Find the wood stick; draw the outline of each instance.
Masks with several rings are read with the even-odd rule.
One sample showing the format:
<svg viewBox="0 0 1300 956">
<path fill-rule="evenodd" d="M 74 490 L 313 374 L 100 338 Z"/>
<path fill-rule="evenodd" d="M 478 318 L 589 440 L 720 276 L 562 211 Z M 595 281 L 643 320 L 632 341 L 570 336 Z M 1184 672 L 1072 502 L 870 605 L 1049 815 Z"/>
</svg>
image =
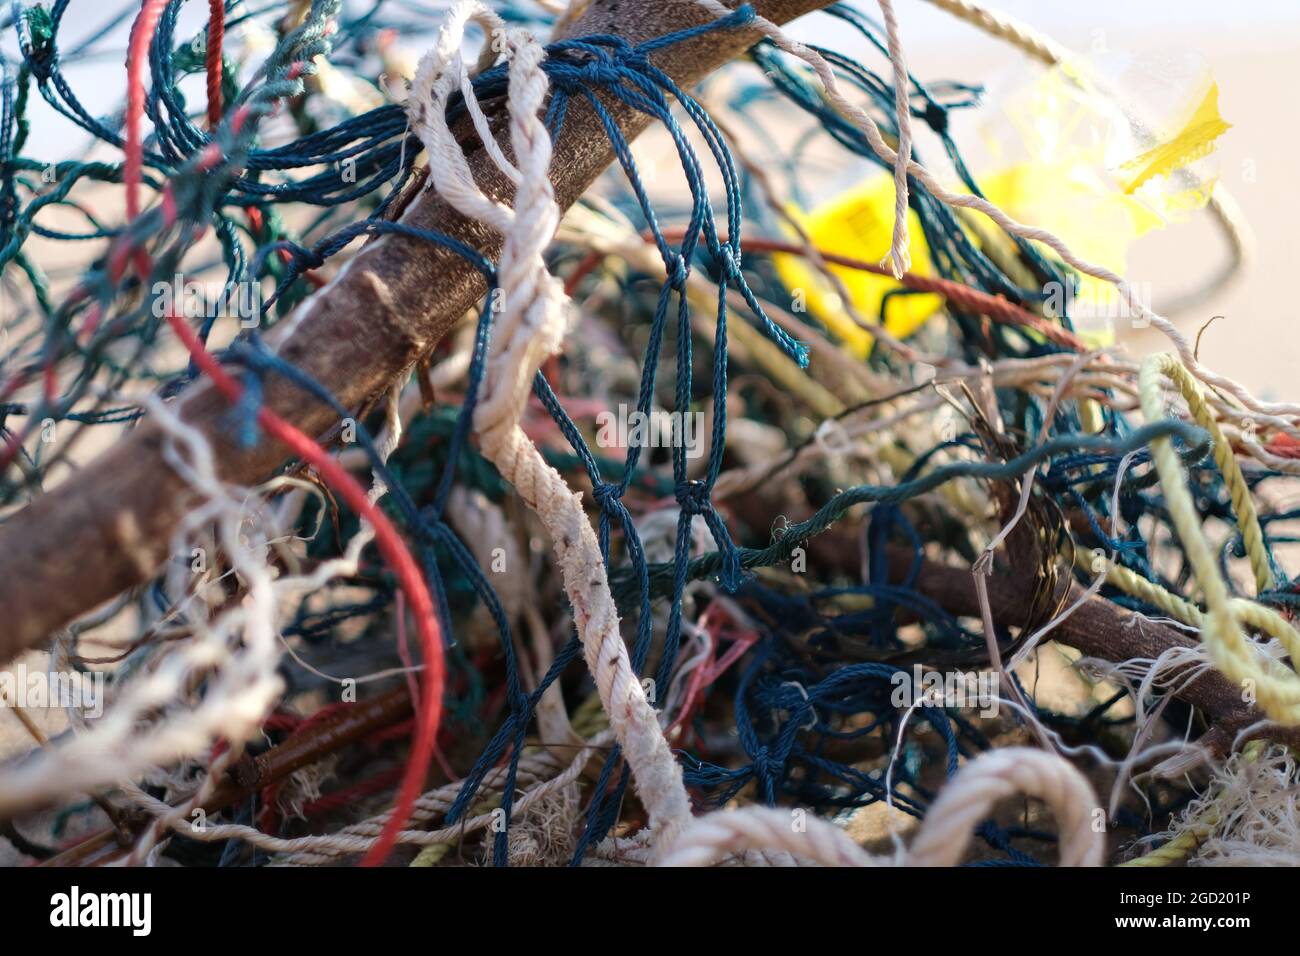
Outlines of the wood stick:
<svg viewBox="0 0 1300 956">
<path fill-rule="evenodd" d="M 162 430 L 147 420 L 114 447 L 0 526 L 0 664 L 47 639 L 52 632 L 120 592 L 152 577 L 169 554 L 172 534 L 194 501 L 190 488 L 164 463 Z M 307 300 L 270 340 L 282 356 L 324 385 L 348 408 L 359 407 L 383 393 L 392 382 L 433 349 L 485 292 L 483 278 L 451 251 L 407 237 L 386 236 L 364 247 L 331 283 Z M 635 43 L 709 21 L 709 15 L 692 0 L 593 0 L 559 30 L 560 37 L 613 32 Z M 248 485 L 267 479 L 284 463 L 285 450 L 269 440 L 244 450 L 232 438 L 226 401 L 207 384 L 196 384 L 183 399 L 183 419 L 201 430 L 213 446 L 222 480 Z M 569 207 L 615 158 L 593 108 L 576 97 L 555 145 L 551 176 L 561 208 Z M 715 31 L 655 53 L 653 61 L 686 88 L 743 52 L 760 38 L 756 29 Z M 503 237 L 455 212 L 434 193 L 424 192 L 412 201 L 402 217 L 406 224 L 447 234 L 496 259 Z M 321 435 L 335 421 L 332 411 L 274 376 L 266 382 L 265 405 L 310 435 Z M 509 203 L 513 188 L 480 147 L 469 159 L 479 183 L 487 193 Z M 781 24 L 827 4 L 830 0 L 755 0 L 758 13 Z M 606 105 L 629 140 L 649 125 L 649 118 L 617 103 Z M 504 128 L 499 114 L 493 122 L 499 141 Z"/>
<path fill-rule="evenodd" d="M 1173 647 L 1195 645 L 1195 639 L 1163 624 L 1153 622 L 1100 596 L 1092 596 L 1051 632 L 1050 639 L 1073 647 L 1087 655 L 1117 662 L 1138 658 L 1153 659 Z M 1236 733 L 1265 718 L 1261 712 L 1244 702 L 1240 688 L 1217 670 L 1212 670 L 1178 690 L 1176 697 L 1206 713 L 1216 731 L 1209 742 L 1212 746 L 1230 750 Z M 925 561 L 915 587 L 954 615 L 977 617 L 980 613 L 971 571 Z M 1004 571 L 989 578 L 989 600 L 995 621 L 1010 622 L 1022 620 L 1032 581 Z M 1268 737 L 1300 746 L 1300 729 L 1272 728 Z M 897 563 L 891 551 L 891 567 L 897 567 L 901 575 L 911 560 L 911 552 L 899 552 Z M 1066 606 L 1072 606 L 1086 592 L 1076 583 L 1071 581 Z"/>
<path fill-rule="evenodd" d="M 1147 618 L 1094 594 L 1049 634 L 1048 639 L 1075 648 L 1086 655 L 1118 663 L 1137 658 L 1154 659 L 1174 647 L 1191 647 L 1197 643 L 1195 637 Z M 1175 696 L 1203 712 L 1213 725 L 1199 741 L 1217 754 L 1229 753 L 1239 732 L 1266 719 L 1262 712 L 1243 700 L 1241 689 L 1216 669 L 1179 688 Z M 978 618 L 981 614 L 971 569 L 924 560 L 914 587 L 954 616 Z M 1031 575 L 999 565 L 987 582 L 992 619 L 1002 625 L 1019 626 L 1036 587 Z M 860 573 L 857 535 L 833 529 L 806 542 L 811 558 L 854 575 Z M 912 563 L 912 550 L 892 545 L 887 549 L 891 580 L 902 582 Z M 1256 735 L 1300 747 L 1300 728 L 1267 727 Z M 1071 580 L 1062 608 L 1072 606 L 1085 592 L 1081 586 Z"/>
</svg>

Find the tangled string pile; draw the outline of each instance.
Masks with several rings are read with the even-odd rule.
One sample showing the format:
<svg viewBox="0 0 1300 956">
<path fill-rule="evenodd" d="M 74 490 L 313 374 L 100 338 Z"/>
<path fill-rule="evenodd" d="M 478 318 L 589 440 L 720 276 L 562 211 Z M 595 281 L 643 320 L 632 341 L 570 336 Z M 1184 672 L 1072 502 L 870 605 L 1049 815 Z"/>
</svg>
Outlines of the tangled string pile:
<svg viewBox="0 0 1300 956">
<path fill-rule="evenodd" d="M 71 528 L 66 562 L 24 568 L 24 601 L 0 658 L 106 689 L 42 722 L 11 682 L 0 689 L 30 740 L 0 752 L 0 820 L 16 853 L 57 862 L 213 865 L 1045 865 L 1209 863 L 1283 855 L 1297 824 L 1269 795 L 1296 783 L 1288 749 L 1300 723 L 1296 586 L 1275 550 L 1299 515 L 1287 502 L 1300 466 L 1300 404 L 1264 401 L 1205 366 L 1182 332 L 1116 275 L 987 202 L 950 132 L 950 113 L 982 107 L 978 87 L 913 77 L 892 0 L 878 0 L 881 22 L 845 3 L 676 1 L 634 23 L 613 4 L 211 1 L 193 37 L 181 26 L 201 3 L 139 0 L 76 40 L 67 1 L 11 0 L 0 55 L 0 507 L 0 553 L 16 554 L 42 508 Z M 885 257 L 822 248 L 797 215 L 819 162 L 878 164 L 895 187 Z M 1081 333 L 1050 293 L 1084 277 L 1110 282 L 1133 315 L 1168 335 L 1174 350 L 1138 361 Z M 125 105 L 111 116 L 92 115 L 71 76 L 127 26 Z M 879 64 L 793 41 L 777 23 L 820 7 L 875 50 Z M 810 265 L 872 348 L 858 356 L 778 269 L 783 259 Z M 1069 58 L 1051 41 L 972 3 L 936 3 L 1050 66 Z M 129 440 L 159 464 L 97 485 L 94 460 Z M 50 583 L 99 552 L 105 604 Z M 90 135 L 78 158 L 50 157 L 40 122 Z M 904 336 L 889 318 L 922 295 L 935 303 L 922 329 Z M 889 281 L 876 315 L 844 283 L 857 272 Z M 1074 699 L 1049 705 L 1034 676 L 1055 661 Z M 1221 192 L 1210 206 L 1242 255 L 1247 240 Z M 919 157 L 926 137 L 943 145 L 953 175 L 935 173 Z M 393 292 L 400 273 L 428 293 L 427 309 Z"/>
</svg>

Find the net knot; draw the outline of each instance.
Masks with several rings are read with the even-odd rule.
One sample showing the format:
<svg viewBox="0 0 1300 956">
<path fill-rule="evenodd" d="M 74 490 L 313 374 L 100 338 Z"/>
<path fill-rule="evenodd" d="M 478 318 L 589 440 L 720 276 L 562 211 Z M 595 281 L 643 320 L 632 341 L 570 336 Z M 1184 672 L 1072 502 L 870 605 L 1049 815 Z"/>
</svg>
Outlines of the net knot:
<svg viewBox="0 0 1300 956">
<path fill-rule="evenodd" d="M 691 479 L 677 483 L 675 490 L 675 497 L 682 511 L 689 516 L 704 515 L 710 511 L 712 507 L 709 495 L 709 488 L 704 482 L 696 479 Z"/>
<path fill-rule="evenodd" d="M 672 288 L 679 293 L 683 292 L 689 275 L 689 266 L 684 257 L 679 252 L 673 259 L 670 265 L 668 280 Z"/>
<path fill-rule="evenodd" d="M 621 498 L 625 490 L 619 484 L 611 482 L 602 482 L 595 485 L 592 490 L 593 498 L 605 512 L 616 514 L 622 510 Z"/>
<path fill-rule="evenodd" d="M 927 105 L 924 112 L 924 118 L 927 124 L 937 133 L 943 134 L 947 129 L 949 117 L 947 108 L 938 102 L 930 101 Z"/>
</svg>

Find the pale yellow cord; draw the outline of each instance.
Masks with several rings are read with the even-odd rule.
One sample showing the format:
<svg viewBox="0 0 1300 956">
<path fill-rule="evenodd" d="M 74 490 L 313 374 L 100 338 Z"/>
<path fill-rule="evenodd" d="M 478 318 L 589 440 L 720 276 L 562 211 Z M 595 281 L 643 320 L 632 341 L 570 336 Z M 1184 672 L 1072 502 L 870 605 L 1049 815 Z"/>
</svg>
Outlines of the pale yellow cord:
<svg viewBox="0 0 1300 956">
<path fill-rule="evenodd" d="M 1147 604 L 1157 608 L 1167 616 L 1186 625 L 1198 628 L 1202 627 L 1204 615 L 1199 607 L 1125 567 L 1113 564 L 1107 568 L 1107 583 L 1142 601 Z"/>
<path fill-rule="evenodd" d="M 1200 818 L 1192 822 L 1175 837 L 1159 847 L 1139 857 L 1119 864 L 1124 867 L 1161 867 L 1183 862 L 1196 850 L 1213 831 L 1220 821 L 1221 813 L 1219 806 L 1215 803 Z M 1262 750 L 1263 741 L 1252 741 L 1243 752 L 1245 761 L 1253 762 Z"/>
<path fill-rule="evenodd" d="M 1300 634 L 1279 615 L 1251 602 L 1233 601 L 1201 528 L 1201 523 L 1170 436 L 1162 436 L 1151 441 L 1151 451 L 1171 518 L 1197 581 L 1205 597 L 1205 609 L 1199 622 L 1203 642 L 1215 667 L 1246 690 L 1252 690 L 1261 710 L 1270 718 L 1285 725 L 1300 724 L 1300 674 L 1261 654 L 1260 649 L 1245 637 L 1240 624 L 1246 621 L 1279 639 L 1293 656 L 1300 650 Z M 1180 388 L 1197 422 L 1211 433 L 1215 443 L 1214 455 L 1229 488 L 1246 549 L 1262 589 L 1273 584 L 1258 519 L 1239 468 L 1192 377 L 1173 355 L 1161 354 L 1144 361 L 1139 374 L 1139 391 L 1144 416 L 1153 423 L 1165 417 L 1161 384 L 1166 378 Z"/>
<path fill-rule="evenodd" d="M 409 868 L 432 868 L 438 866 L 445 857 L 459 844 L 459 840 L 431 844 L 422 848 L 409 864 Z M 501 795 L 493 795 L 475 804 L 469 814 L 470 819 L 493 811 L 500 805 Z"/>
<path fill-rule="evenodd" d="M 1203 628 L 1206 614 L 1199 607 L 1126 568 L 1114 565 L 1107 569 L 1107 582 L 1128 594 L 1158 608 L 1171 618 L 1193 627 Z M 1300 654 L 1300 634 L 1293 625 L 1275 610 L 1246 599 L 1234 598 L 1228 602 L 1232 614 L 1239 624 L 1265 632 L 1281 641 L 1288 654 L 1294 657 Z"/>
<path fill-rule="evenodd" d="M 1178 385 L 1198 423 L 1210 433 L 1214 442 L 1215 458 L 1229 491 L 1260 591 L 1274 585 L 1256 512 L 1242 473 L 1196 382 L 1173 356 L 1165 355 L 1151 358 L 1143 367 L 1142 389 L 1144 414 L 1150 419 L 1159 417 L 1159 375 L 1165 376 Z M 1106 571 L 1108 583 L 1158 609 L 1179 622 L 1202 629 L 1203 638 L 1212 649 L 1206 613 L 1192 603 L 1122 566 L 1111 564 Z M 1173 839 L 1142 856 L 1119 865 L 1129 867 L 1160 867 L 1185 862 L 1220 822 L 1220 810 L 1212 805 L 1201 818 L 1192 822 Z M 1300 647 L 1300 634 L 1277 612 L 1251 601 L 1235 598 L 1226 601 L 1229 614 L 1237 624 L 1252 626 L 1279 639 L 1295 660 Z M 1157 465 L 1172 515 L 1176 511 L 1164 470 L 1157 457 Z M 1175 458 L 1175 483 L 1191 505 Z M 1261 745 L 1257 740 L 1246 747 L 1246 759 L 1253 760 Z M 1193 510 L 1192 527 L 1204 545 Z M 1155 390 L 1155 401 L 1147 402 L 1148 387 Z M 1204 591 L 1200 567 L 1192 564 Z M 1209 568 L 1218 579 L 1218 567 L 1210 560 Z M 1182 525 L 1175 522 L 1183 538 Z"/>
<path fill-rule="evenodd" d="M 1233 508 L 1255 578 L 1258 592 L 1270 590 L 1275 583 L 1262 531 L 1249 489 L 1232 448 L 1219 427 L 1198 383 L 1182 364 L 1170 354 L 1149 359 L 1143 368 L 1143 375 L 1154 360 L 1160 367 L 1159 372 L 1176 385 L 1186 401 L 1193 417 L 1199 426 L 1209 432 L 1213 442 L 1213 457 L 1228 488 Z M 1154 405 L 1148 407 L 1144 393 L 1143 400 L 1144 413 L 1150 418 Z"/>
<path fill-rule="evenodd" d="M 1217 804 L 1208 810 L 1204 817 L 1194 822 L 1168 842 L 1142 856 L 1117 864 L 1122 867 L 1163 867 L 1183 862 L 1196 850 L 1219 822 L 1220 813 Z"/>
</svg>

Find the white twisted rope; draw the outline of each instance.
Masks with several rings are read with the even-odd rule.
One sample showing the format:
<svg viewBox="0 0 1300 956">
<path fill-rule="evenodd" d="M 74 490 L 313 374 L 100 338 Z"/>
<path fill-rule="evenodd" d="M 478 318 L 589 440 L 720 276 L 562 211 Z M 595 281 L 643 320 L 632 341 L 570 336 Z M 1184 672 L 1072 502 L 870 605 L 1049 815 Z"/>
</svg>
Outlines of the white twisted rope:
<svg viewBox="0 0 1300 956">
<path fill-rule="evenodd" d="M 1040 798 L 1052 809 L 1059 830 L 1060 866 L 1101 866 L 1104 852 L 1104 830 L 1093 827 L 1099 805 L 1090 783 L 1072 764 L 1046 751 L 1021 748 L 1009 748 L 985 753 L 967 766 L 941 793 L 928 812 L 924 823 L 908 851 L 908 866 L 953 866 L 960 860 L 975 826 L 1003 799 L 1019 794 Z"/>
<path fill-rule="evenodd" d="M 734 856 L 756 850 L 783 851 L 825 866 L 850 867 L 886 865 L 883 861 L 866 852 L 835 826 L 809 814 L 797 827 L 789 809 L 752 805 L 741 809 L 711 813 L 697 819 L 666 852 L 659 861 L 659 865 L 673 867 L 696 867 L 712 865 Z"/>
<path fill-rule="evenodd" d="M 892 0 L 878 0 L 886 27 L 888 51 L 894 74 L 896 121 L 899 133 L 897 155 L 894 161 L 895 188 L 896 192 L 895 215 L 891 250 L 887 262 L 895 278 L 900 279 L 911 267 L 908 220 L 908 167 L 911 160 L 912 134 L 909 103 L 909 78 Z"/>
<path fill-rule="evenodd" d="M 547 271 L 542 255 L 557 229 L 560 214 L 548 176 L 551 157 L 551 140 L 538 115 L 549 87 L 540 65 L 545 51 L 525 30 L 507 30 L 501 19 L 474 1 L 453 6 L 435 47 L 421 62 L 409 102 L 412 127 L 429 151 L 430 184 L 460 212 L 488 223 L 506 236 L 499 266 L 496 321 L 474 422 L 482 451 L 541 520 L 550 534 L 588 663 L 615 736 L 624 752 L 655 832 L 674 835 L 690 820 L 689 801 L 678 766 L 629 659 L 597 540 L 578 494 L 573 492 L 519 426 L 536 370 L 545 359 L 559 350 L 566 330 L 567 301 L 560 283 Z M 515 167 L 497 148 L 475 96 L 459 51 L 466 24 L 473 20 L 490 31 L 489 50 L 503 43 L 509 62 L 510 139 L 519 167 Z M 464 154 L 445 122 L 447 99 L 458 86 L 493 160 L 516 187 L 513 208 L 485 196 L 474 181 Z"/>
<path fill-rule="evenodd" d="M 948 784 L 931 807 L 907 854 L 898 859 L 871 856 L 835 826 L 810 815 L 796 820 L 790 810 L 756 806 L 710 814 L 698 819 L 660 855 L 660 866 L 707 866 L 750 851 L 781 851 L 824 866 L 953 866 L 962 859 L 975 826 L 989 815 L 999 801 L 1018 794 L 1040 798 L 1052 809 L 1060 832 L 1060 866 L 1101 866 L 1104 852 L 1104 830 L 1093 826 L 1099 808 L 1092 787 L 1074 766 L 1050 752 L 1025 748 L 1011 748 L 983 753 L 968 765 Z"/>
<path fill-rule="evenodd" d="M 391 813 L 391 809 L 333 833 L 290 838 L 277 837 L 243 824 L 211 824 L 196 828 L 177 809 L 136 789 L 129 794 L 140 807 L 156 815 L 156 822 L 201 842 L 219 842 L 230 839 L 243 840 L 265 851 L 285 855 L 274 863 L 278 866 L 319 865 L 338 857 L 364 853 L 374 844 Z M 568 766 L 553 776 L 555 761 L 546 754 L 525 755 L 520 762 L 518 781 L 532 787 L 514 802 L 514 812 L 520 815 L 539 802 L 577 781 L 591 758 L 608 744 L 612 736 L 607 730 L 581 747 Z M 455 841 L 499 822 L 498 812 L 489 810 L 437 830 L 404 829 L 397 834 L 396 843 L 424 847 Z M 411 828 L 449 810 L 463 786 L 459 781 L 425 793 L 416 802 L 408 824 Z M 508 772 L 501 766 L 488 773 L 483 782 L 484 793 L 498 792 Z M 186 802 L 186 809 L 196 804 L 193 799 Z"/>
</svg>

